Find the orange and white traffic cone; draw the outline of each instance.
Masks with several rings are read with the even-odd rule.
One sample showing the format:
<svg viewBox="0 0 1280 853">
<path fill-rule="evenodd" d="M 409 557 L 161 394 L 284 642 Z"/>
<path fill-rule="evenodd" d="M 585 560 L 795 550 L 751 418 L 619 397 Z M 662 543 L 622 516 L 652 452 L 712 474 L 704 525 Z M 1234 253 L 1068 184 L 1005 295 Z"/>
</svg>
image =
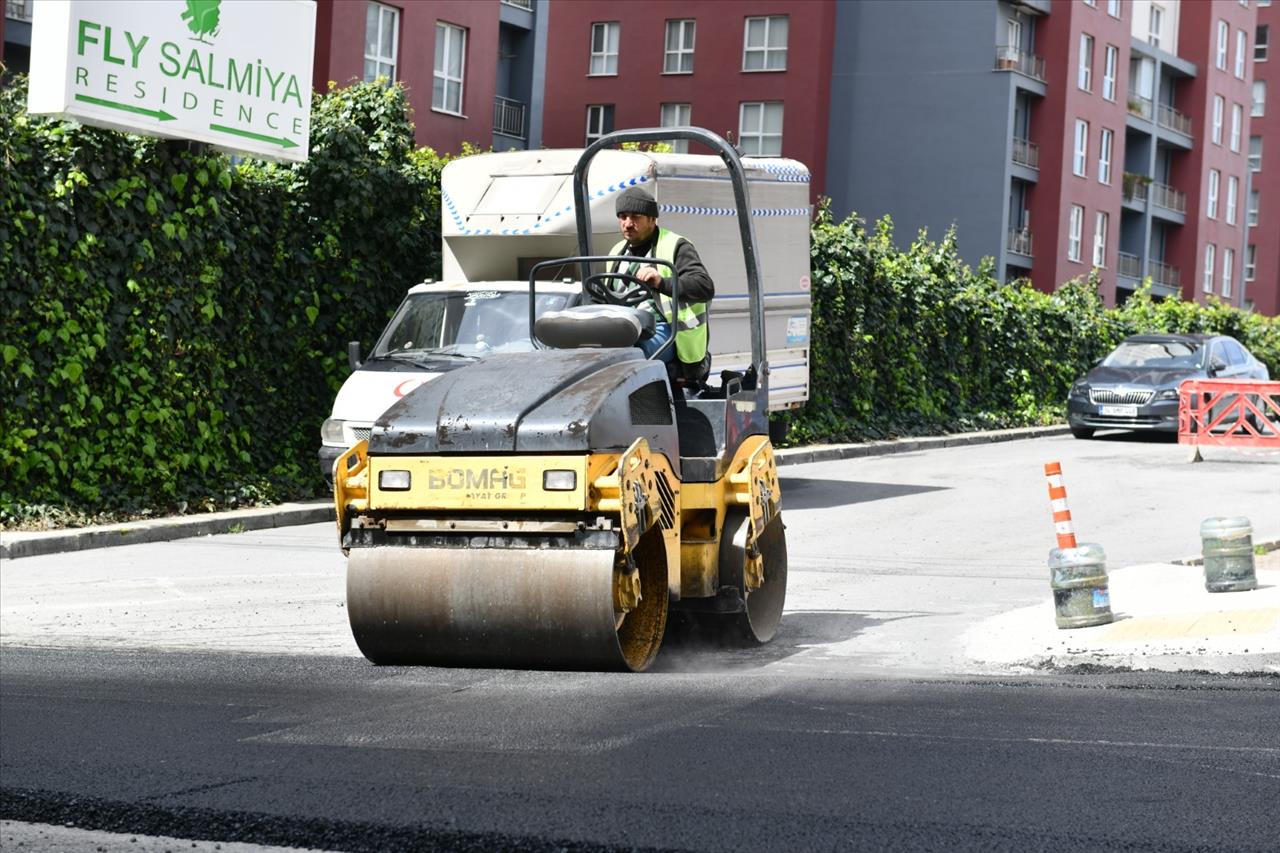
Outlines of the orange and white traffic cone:
<svg viewBox="0 0 1280 853">
<path fill-rule="evenodd" d="M 1060 462 L 1045 463 L 1044 469 L 1048 484 L 1057 544 L 1050 552 L 1048 561 L 1055 604 L 1055 619 L 1059 628 L 1073 628 L 1094 626 L 1113 622 L 1105 563 L 1105 553 L 1100 545 L 1089 543 L 1078 545 L 1064 485 Z"/>
</svg>

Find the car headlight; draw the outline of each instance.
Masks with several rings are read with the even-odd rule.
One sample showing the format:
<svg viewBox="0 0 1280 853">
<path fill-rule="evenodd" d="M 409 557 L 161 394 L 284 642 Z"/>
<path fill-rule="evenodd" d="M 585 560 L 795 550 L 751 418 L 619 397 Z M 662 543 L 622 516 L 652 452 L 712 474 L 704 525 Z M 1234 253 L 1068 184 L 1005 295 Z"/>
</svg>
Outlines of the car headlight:
<svg viewBox="0 0 1280 853">
<path fill-rule="evenodd" d="M 1178 388 L 1161 389 L 1155 396 L 1155 400 L 1177 400 L 1179 395 Z"/>
<path fill-rule="evenodd" d="M 344 430 L 345 421 L 335 418 L 328 418 L 323 423 L 321 429 L 321 438 L 323 443 L 337 445 L 345 445 Z"/>
<path fill-rule="evenodd" d="M 1089 387 L 1088 383 L 1082 381 L 1073 384 L 1070 391 L 1070 395 L 1083 397 L 1088 395 Z"/>
</svg>

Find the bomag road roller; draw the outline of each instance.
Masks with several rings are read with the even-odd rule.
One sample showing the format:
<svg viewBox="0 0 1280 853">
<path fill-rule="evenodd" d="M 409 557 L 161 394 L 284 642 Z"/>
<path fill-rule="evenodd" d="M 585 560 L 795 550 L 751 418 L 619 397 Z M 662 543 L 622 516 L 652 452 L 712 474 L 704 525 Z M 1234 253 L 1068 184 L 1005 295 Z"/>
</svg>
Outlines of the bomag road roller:
<svg viewBox="0 0 1280 853">
<path fill-rule="evenodd" d="M 423 385 L 392 405 L 375 423 L 369 438 L 352 447 L 333 464 L 340 545 L 348 556 L 347 607 L 355 640 L 365 656 L 375 663 L 643 670 L 656 658 L 670 615 L 752 643 L 767 643 L 777 631 L 785 600 L 787 558 L 778 479 L 765 416 L 768 376 L 758 255 L 744 168 L 734 148 L 711 132 L 689 127 L 623 131 L 603 136 L 583 152 L 572 173 L 580 255 L 537 264 L 529 277 L 532 352 L 491 355 Z M 685 139 L 706 145 L 722 159 L 733 188 L 750 306 L 752 364 L 744 371 L 721 373 L 719 387 L 670 379 L 665 363 L 633 346 L 653 325 L 653 313 L 634 307 L 649 296 L 640 280 L 609 269 L 614 258 L 592 256 L 588 172 L 595 153 L 619 143 Z M 533 316 L 539 267 L 548 264 L 582 270 L 582 286 L 595 303 Z M 679 278 L 667 263 L 676 302 Z"/>
</svg>

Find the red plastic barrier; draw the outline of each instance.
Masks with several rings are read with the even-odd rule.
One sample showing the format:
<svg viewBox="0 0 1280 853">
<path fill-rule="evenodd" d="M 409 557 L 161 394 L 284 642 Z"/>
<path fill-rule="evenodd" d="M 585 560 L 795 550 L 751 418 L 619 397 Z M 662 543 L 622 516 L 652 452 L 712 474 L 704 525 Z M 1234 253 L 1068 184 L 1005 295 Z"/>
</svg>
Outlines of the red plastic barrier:
<svg viewBox="0 0 1280 853">
<path fill-rule="evenodd" d="M 1205 379 L 1187 379 L 1179 387 L 1179 426 L 1178 439 L 1180 444 L 1257 447 L 1280 449 L 1280 381 Z"/>
</svg>

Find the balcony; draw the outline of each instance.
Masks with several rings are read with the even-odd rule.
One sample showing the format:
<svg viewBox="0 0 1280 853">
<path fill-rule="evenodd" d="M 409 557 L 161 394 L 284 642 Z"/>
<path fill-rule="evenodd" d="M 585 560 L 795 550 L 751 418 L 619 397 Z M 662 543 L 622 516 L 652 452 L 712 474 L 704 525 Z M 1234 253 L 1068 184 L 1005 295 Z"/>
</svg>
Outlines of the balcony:
<svg viewBox="0 0 1280 853">
<path fill-rule="evenodd" d="M 1033 257 L 1033 248 L 1032 235 L 1029 229 L 1023 228 L 1021 229 L 1011 229 L 1008 233 L 1008 251 L 1012 254 L 1023 256 L 1029 258 Z"/>
<path fill-rule="evenodd" d="M 1141 279 L 1141 259 L 1137 256 L 1119 251 L 1118 256 L 1118 272 L 1119 276 L 1136 280 Z"/>
<path fill-rule="evenodd" d="M 1149 265 L 1151 278 L 1157 284 L 1176 289 L 1180 289 L 1180 269 L 1156 260 L 1150 260 Z"/>
<path fill-rule="evenodd" d="M 1014 136 L 1012 143 L 1012 163 L 1026 167 L 1038 170 L 1038 148 L 1036 144 Z"/>
<path fill-rule="evenodd" d="M 1186 215 L 1186 194 L 1162 183 L 1153 182 L 1150 187 L 1150 198 L 1153 205 L 1176 213 Z"/>
<path fill-rule="evenodd" d="M 507 136 L 522 140 L 526 139 L 525 126 L 526 105 L 522 102 L 499 96 L 495 96 L 493 118 L 493 132 L 500 135 Z"/>
<path fill-rule="evenodd" d="M 1015 71 L 1045 83 L 1045 62 L 1043 58 L 1022 52 L 1017 47 L 999 46 L 996 51 L 995 70 L 1006 70 Z"/>
<path fill-rule="evenodd" d="M 33 0 L 5 0 L 5 18 L 23 22 L 32 22 L 32 12 Z"/>
<path fill-rule="evenodd" d="M 1162 127 L 1187 136 L 1191 136 L 1191 119 L 1170 106 L 1160 104 L 1157 108 L 1157 123 Z"/>
<path fill-rule="evenodd" d="M 1130 90 L 1128 94 L 1128 99 L 1127 104 L 1129 113 L 1148 120 L 1152 120 L 1154 113 L 1154 104 L 1152 100 L 1139 94 L 1135 90 Z"/>
<path fill-rule="evenodd" d="M 1125 202 L 1136 203 L 1145 203 L 1148 198 L 1148 187 L 1153 182 L 1150 178 L 1134 173 L 1124 172 L 1122 182 L 1122 197 Z"/>
<path fill-rule="evenodd" d="M 511 6 L 529 11 L 533 11 L 533 0 L 501 0 L 502 4 Z"/>
</svg>

